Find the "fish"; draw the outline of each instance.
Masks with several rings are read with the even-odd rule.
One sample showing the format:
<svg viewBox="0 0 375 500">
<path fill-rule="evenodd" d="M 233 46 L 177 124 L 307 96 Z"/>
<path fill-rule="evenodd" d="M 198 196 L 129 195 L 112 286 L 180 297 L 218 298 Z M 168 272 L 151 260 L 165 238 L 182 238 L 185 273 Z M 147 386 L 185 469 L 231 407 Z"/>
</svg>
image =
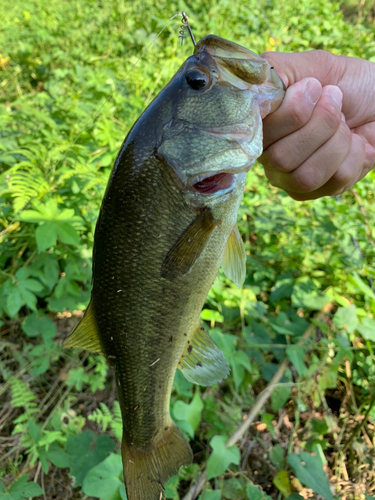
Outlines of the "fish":
<svg viewBox="0 0 375 500">
<path fill-rule="evenodd" d="M 277 109 L 286 93 L 283 82 L 268 62 L 248 49 L 214 35 L 208 35 L 197 43 L 193 53 L 137 120 L 126 137 L 113 166 L 101 206 L 94 238 L 91 300 L 83 318 L 64 343 L 64 347 L 77 347 L 103 355 L 114 370 L 123 423 L 122 456 L 127 496 L 129 500 L 160 500 L 164 482 L 192 461 L 192 452 L 187 441 L 170 416 L 170 398 L 175 372 L 179 368 L 189 381 L 205 386 L 217 383 L 229 375 L 229 366 L 222 353 L 200 322 L 200 312 L 220 266 L 227 277 L 240 287 L 246 277 L 246 255 L 243 242 L 237 227 L 237 214 L 243 193 L 247 172 L 262 152 L 262 118 Z"/>
</svg>

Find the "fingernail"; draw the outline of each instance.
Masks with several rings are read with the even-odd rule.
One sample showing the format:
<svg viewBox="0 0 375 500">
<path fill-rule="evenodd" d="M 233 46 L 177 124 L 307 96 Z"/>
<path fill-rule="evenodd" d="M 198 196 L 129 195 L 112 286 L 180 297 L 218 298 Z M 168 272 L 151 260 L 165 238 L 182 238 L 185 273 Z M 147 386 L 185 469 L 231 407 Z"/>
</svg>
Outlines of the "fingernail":
<svg viewBox="0 0 375 500">
<path fill-rule="evenodd" d="M 316 104 L 320 97 L 322 92 L 322 88 L 321 85 L 318 80 L 312 78 L 307 82 L 306 86 L 305 91 L 307 97 L 310 102 L 314 105 Z"/>
<path fill-rule="evenodd" d="M 322 95 L 328 95 L 334 100 L 341 110 L 342 106 L 342 102 L 343 96 L 342 92 L 339 87 L 331 85 L 330 85 L 323 87 Z"/>
</svg>

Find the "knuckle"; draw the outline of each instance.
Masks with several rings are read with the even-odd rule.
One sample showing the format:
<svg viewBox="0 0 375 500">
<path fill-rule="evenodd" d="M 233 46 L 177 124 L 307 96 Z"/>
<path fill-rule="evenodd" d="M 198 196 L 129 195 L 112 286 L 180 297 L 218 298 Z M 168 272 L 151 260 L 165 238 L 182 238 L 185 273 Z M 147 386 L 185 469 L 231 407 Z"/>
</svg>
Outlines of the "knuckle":
<svg viewBox="0 0 375 500">
<path fill-rule="evenodd" d="M 340 140 L 350 148 L 350 147 L 352 140 L 352 135 L 351 131 L 347 125 L 345 123 L 341 122 L 338 132 L 340 135 Z"/>
<path fill-rule="evenodd" d="M 265 174 L 268 180 L 273 187 L 280 187 L 277 182 L 277 180 L 275 176 L 274 177 L 274 173 L 266 168 L 264 169 L 265 173 Z"/>
<path fill-rule="evenodd" d="M 319 65 L 321 67 L 326 69 L 326 76 L 325 80 L 330 81 L 329 75 L 336 73 L 337 61 L 339 56 L 336 55 L 321 49 L 316 49 L 318 50 L 313 50 L 309 52 L 309 57 L 311 58 L 311 62 L 313 66 Z"/>
<path fill-rule="evenodd" d="M 312 166 L 306 163 L 303 168 L 299 168 L 295 170 L 292 174 L 294 184 L 299 193 L 306 193 L 311 192 L 318 188 L 320 185 L 321 176 L 320 176 L 318 171 Z"/>
<path fill-rule="evenodd" d="M 304 200 L 309 199 L 309 197 L 305 197 L 307 196 L 299 193 L 294 192 L 286 191 L 287 193 L 293 200 L 298 201 L 306 201 Z"/>
<path fill-rule="evenodd" d="M 268 165 L 272 166 L 273 169 L 279 172 L 285 173 L 289 173 L 293 167 L 291 164 L 290 154 L 290 150 L 283 144 L 283 140 L 267 149 L 267 161 Z"/>
<path fill-rule="evenodd" d="M 257 162 L 263 166 L 266 169 L 271 167 L 271 165 L 268 159 L 268 149 L 266 150 L 264 150 L 262 154 L 257 160 Z"/>
<path fill-rule="evenodd" d="M 319 49 L 311 51 L 311 54 L 316 61 L 322 64 L 322 63 L 326 64 L 331 62 L 332 64 L 334 57 L 335 56 L 331 53 L 321 49 Z"/>
<path fill-rule="evenodd" d="M 341 193 L 345 190 L 347 186 L 352 184 L 354 181 L 353 172 L 349 165 L 341 165 L 341 166 L 330 179 L 331 185 L 332 183 L 332 188 Z"/>
<path fill-rule="evenodd" d="M 336 130 L 340 126 L 341 120 L 341 112 L 337 105 L 330 99 L 323 99 L 319 106 L 319 110 L 322 118 L 327 126 L 331 130 Z"/>
<path fill-rule="evenodd" d="M 345 192 L 348 188 L 350 186 L 346 186 L 338 187 L 336 184 L 332 183 L 325 189 L 325 191 L 324 195 L 327 196 L 338 196 Z"/>
<path fill-rule="evenodd" d="M 308 121 L 311 115 L 311 111 L 301 104 L 295 103 L 296 104 L 292 107 L 291 107 L 289 112 L 290 114 L 290 120 L 293 124 L 296 130 L 297 129 L 302 128 Z"/>
</svg>

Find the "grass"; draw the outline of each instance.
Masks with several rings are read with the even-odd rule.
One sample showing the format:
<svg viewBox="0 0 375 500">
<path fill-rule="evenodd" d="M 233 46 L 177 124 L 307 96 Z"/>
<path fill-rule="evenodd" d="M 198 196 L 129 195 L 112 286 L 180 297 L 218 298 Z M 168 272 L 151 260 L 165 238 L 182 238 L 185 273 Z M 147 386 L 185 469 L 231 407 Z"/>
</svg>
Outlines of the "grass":
<svg viewBox="0 0 375 500">
<path fill-rule="evenodd" d="M 118 452 L 121 427 L 113 377 L 102 358 L 61 349 L 61 343 L 82 314 L 89 297 L 93 231 L 110 168 L 129 127 L 191 52 L 190 42 L 181 47 L 178 38 L 179 18 L 167 23 L 179 10 L 187 11 L 197 40 L 210 32 L 235 41 L 260 53 L 266 50 L 301 51 L 316 48 L 375 61 L 374 18 L 371 2 L 307 0 L 231 2 L 173 2 L 69 1 L 4 0 L 0 7 L 0 311 L 0 399 L 0 498 L 16 497 L 17 481 L 29 480 L 25 488 L 30 498 L 91 499 L 93 479 L 107 470 L 111 487 L 100 494 L 103 500 L 117 500 L 124 497 Z M 172 397 L 172 415 L 191 441 L 195 462 L 167 484 L 166 498 L 182 499 L 206 469 L 210 480 L 204 482 L 200 500 L 310 498 L 370 499 L 375 496 L 374 458 L 375 300 L 374 288 L 375 194 L 373 173 L 343 196 L 299 203 L 269 185 L 258 165 L 249 174 L 238 221 L 247 251 L 247 280 L 240 291 L 222 276 L 211 288 L 202 317 L 232 367 L 231 376 L 219 385 L 208 389 L 194 387 L 178 373 Z M 284 359 L 290 362 L 281 380 L 237 447 L 223 452 L 223 443 L 235 432 Z M 302 461 L 319 480 L 318 484 L 305 476 Z M 317 320 L 317 314 L 329 301 L 331 309 Z M 308 330 L 310 339 L 299 346 L 300 337 Z M 80 448 L 83 460 L 73 452 Z"/>
</svg>

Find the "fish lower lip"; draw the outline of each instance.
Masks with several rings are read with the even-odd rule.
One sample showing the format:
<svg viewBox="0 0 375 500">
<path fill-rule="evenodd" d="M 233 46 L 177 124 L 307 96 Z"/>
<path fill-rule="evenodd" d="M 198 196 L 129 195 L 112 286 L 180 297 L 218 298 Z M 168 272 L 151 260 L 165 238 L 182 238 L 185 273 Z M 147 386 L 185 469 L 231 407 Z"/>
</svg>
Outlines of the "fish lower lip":
<svg viewBox="0 0 375 500">
<path fill-rule="evenodd" d="M 212 194 L 224 190 L 231 188 L 234 182 L 234 174 L 226 173 L 224 172 L 207 177 L 194 184 L 193 185 L 194 190 L 202 194 Z"/>
</svg>

